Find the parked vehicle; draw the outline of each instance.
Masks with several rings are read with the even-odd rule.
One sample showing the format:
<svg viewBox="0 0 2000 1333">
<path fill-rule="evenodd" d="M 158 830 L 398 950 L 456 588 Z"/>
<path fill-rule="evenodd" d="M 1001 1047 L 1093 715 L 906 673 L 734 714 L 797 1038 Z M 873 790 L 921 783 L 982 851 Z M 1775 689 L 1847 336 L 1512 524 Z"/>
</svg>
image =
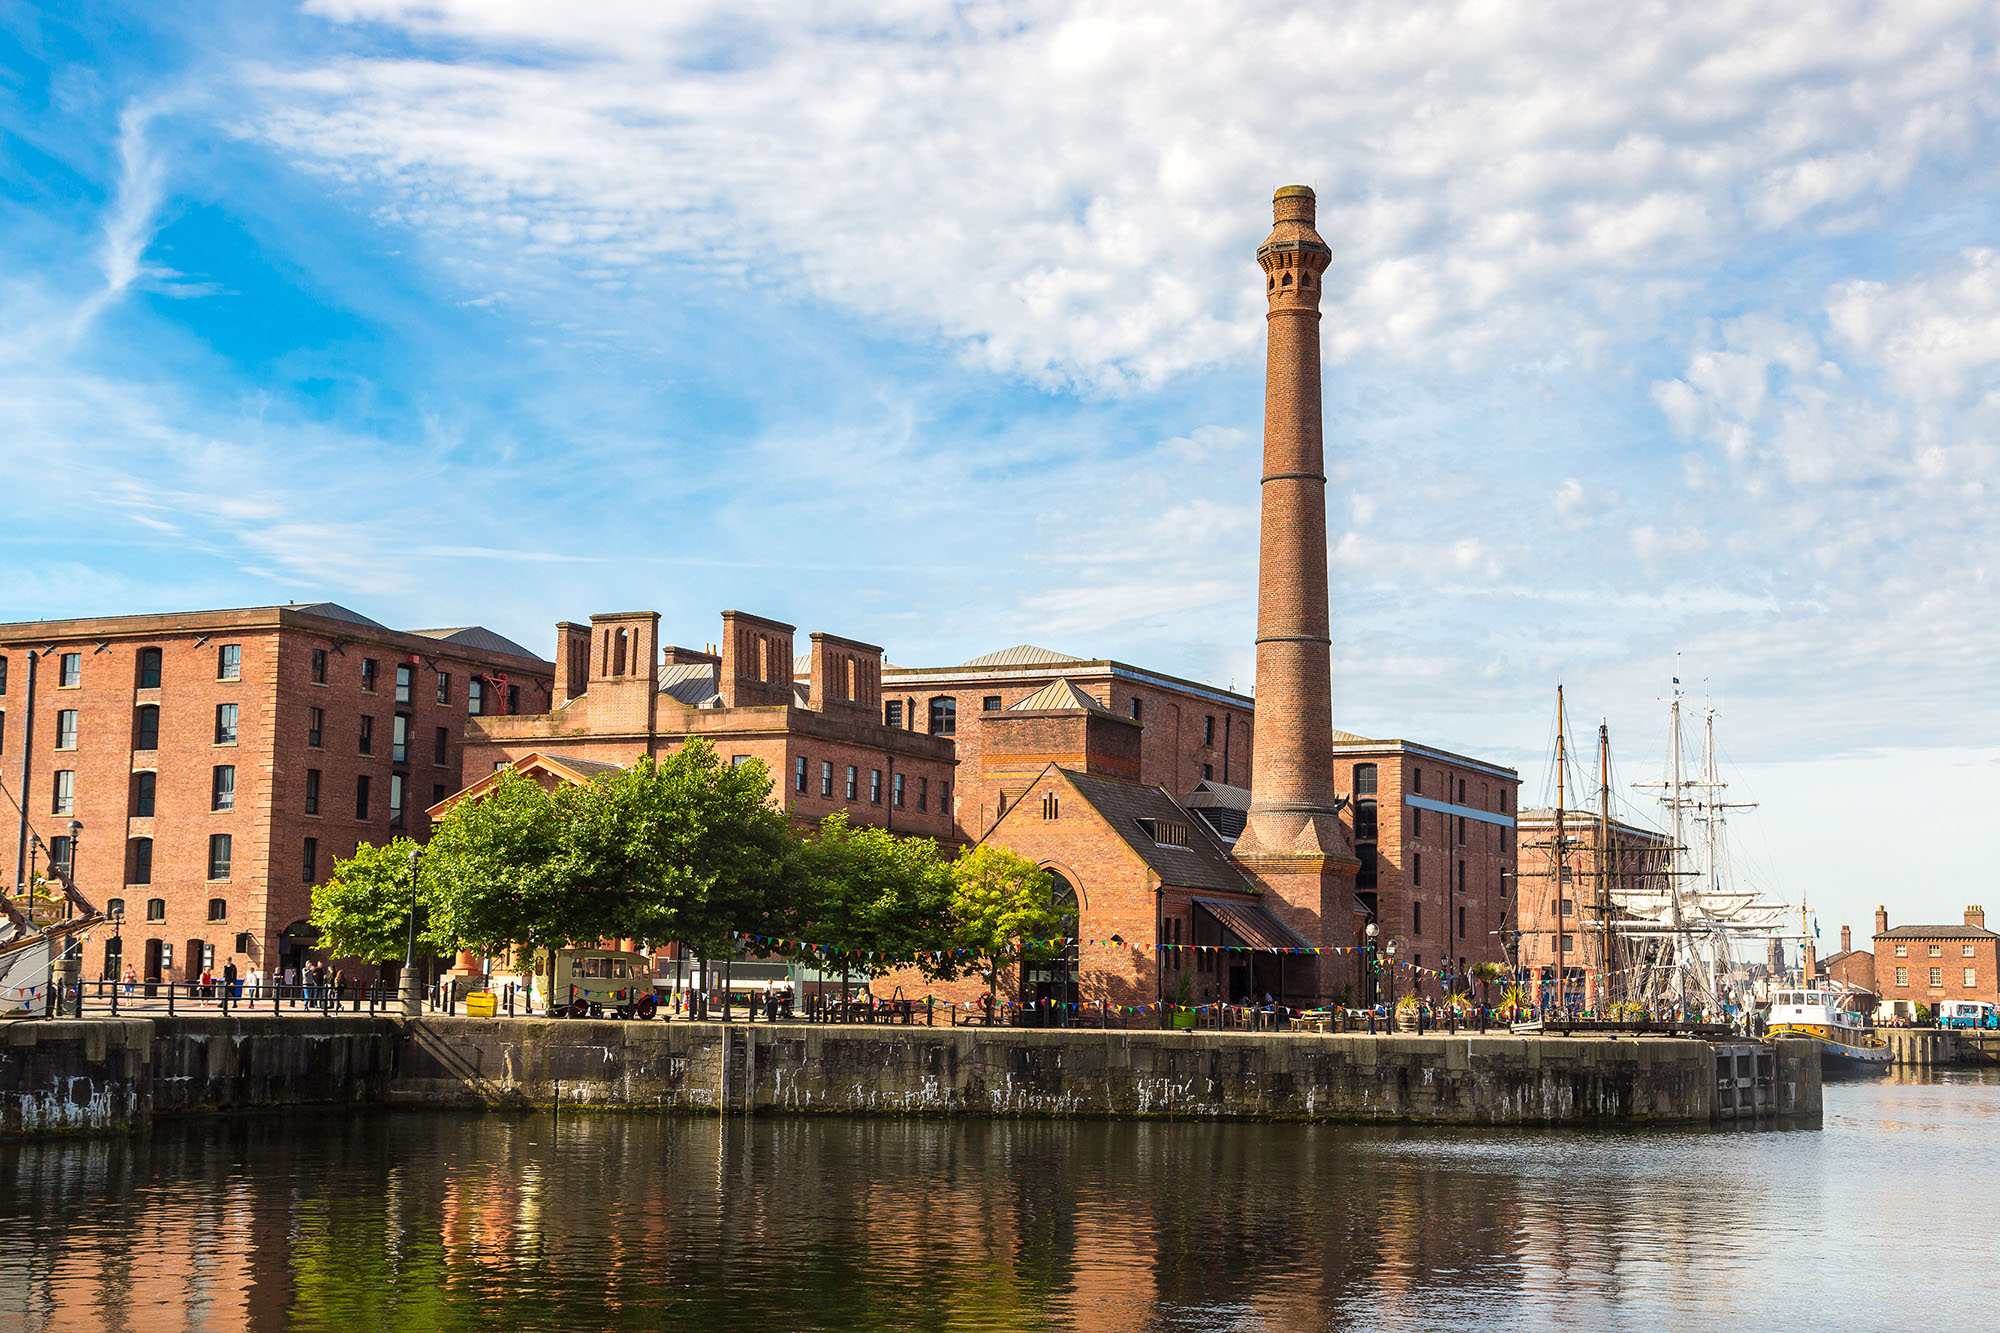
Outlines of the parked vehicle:
<svg viewBox="0 0 2000 1333">
<path fill-rule="evenodd" d="M 573 1018 L 602 1017 L 607 1011 L 621 1019 L 653 1017 L 659 1005 L 652 985 L 652 960 L 643 953 L 581 948 L 561 948 L 538 957 L 533 987 L 539 1002 L 550 1014 L 565 1012 Z"/>
<path fill-rule="evenodd" d="M 1962 1000 L 1943 1000 L 1938 1007 L 1938 1027 L 1968 1029 L 2000 1029 L 2000 1009 L 1990 1001 Z"/>
</svg>

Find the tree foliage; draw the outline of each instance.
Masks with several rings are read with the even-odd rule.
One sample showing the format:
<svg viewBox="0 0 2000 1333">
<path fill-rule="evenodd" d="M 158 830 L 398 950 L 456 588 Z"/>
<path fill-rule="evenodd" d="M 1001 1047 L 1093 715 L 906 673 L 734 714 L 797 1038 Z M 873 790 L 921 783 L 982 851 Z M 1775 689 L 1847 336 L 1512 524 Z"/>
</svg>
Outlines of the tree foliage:
<svg viewBox="0 0 2000 1333">
<path fill-rule="evenodd" d="M 314 890 L 309 922 L 320 931 L 320 945 L 338 956 L 358 958 L 375 964 L 402 960 L 405 955 L 412 899 L 410 854 L 418 844 L 401 836 L 385 846 L 362 844 L 351 858 L 336 861 L 332 878 Z M 420 868 L 415 896 L 419 911 L 419 943 L 431 951 L 446 948 L 449 941 L 436 935 L 435 895 Z"/>
<path fill-rule="evenodd" d="M 951 953 L 940 954 L 953 932 L 954 878 L 933 840 L 902 837 L 873 826 L 851 824 L 843 812 L 826 817 L 803 850 L 800 881 L 804 891 L 771 933 L 783 935 L 811 934 L 813 941 L 846 951 L 848 970 L 872 976 L 898 966 L 914 965 L 933 981 L 955 976 L 960 969 Z"/>
<path fill-rule="evenodd" d="M 1053 877 L 1018 854 L 993 844 L 982 844 L 963 853 L 951 866 L 953 885 L 951 904 L 955 946 L 979 961 L 991 993 L 997 989 L 998 971 L 1004 965 L 1050 958 L 1056 951 L 1048 942 L 1072 935 L 1075 922 L 1068 906 L 1052 901 Z"/>
</svg>

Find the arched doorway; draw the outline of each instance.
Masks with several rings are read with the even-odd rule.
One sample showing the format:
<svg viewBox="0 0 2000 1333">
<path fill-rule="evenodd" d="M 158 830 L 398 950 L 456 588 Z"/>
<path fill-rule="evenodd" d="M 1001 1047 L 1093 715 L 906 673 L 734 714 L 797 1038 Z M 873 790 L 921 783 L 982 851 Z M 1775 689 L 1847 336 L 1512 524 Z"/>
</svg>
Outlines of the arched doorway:
<svg viewBox="0 0 2000 1333">
<path fill-rule="evenodd" d="M 320 931 L 308 922 L 301 920 L 288 925 L 279 937 L 277 970 L 273 978 L 274 983 L 287 970 L 302 972 L 306 965 L 308 952 L 318 943 Z"/>
<path fill-rule="evenodd" d="M 1028 1024 L 1034 1026 L 1069 1026 L 1075 1021 L 1079 992 L 1079 947 L 1075 936 L 1080 928 L 1079 898 L 1074 886 L 1060 873 L 1049 871 L 1051 882 L 1051 904 L 1070 919 L 1069 942 L 1056 956 L 1029 962 L 1022 969 L 1022 1000 Z"/>
</svg>

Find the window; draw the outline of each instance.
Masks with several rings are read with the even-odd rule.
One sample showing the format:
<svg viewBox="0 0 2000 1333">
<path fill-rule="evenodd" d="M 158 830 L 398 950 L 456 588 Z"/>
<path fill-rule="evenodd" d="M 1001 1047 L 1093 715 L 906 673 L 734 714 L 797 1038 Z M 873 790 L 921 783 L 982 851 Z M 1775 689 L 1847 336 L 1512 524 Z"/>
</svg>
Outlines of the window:
<svg viewBox="0 0 2000 1333">
<path fill-rule="evenodd" d="M 75 772 L 70 770 L 56 770 L 53 774 L 53 784 L 51 813 L 55 815 L 70 815 L 74 813 L 75 782 Z"/>
<path fill-rule="evenodd" d="M 1466 843 L 1466 820 L 1464 816 L 1457 816 L 1456 842 L 1461 846 Z"/>
<path fill-rule="evenodd" d="M 436 695 L 436 701 L 440 704 L 449 704 L 451 700 L 451 676 L 448 672 L 439 671 L 435 673 Z"/>
<path fill-rule="evenodd" d="M 373 716 L 363 715 L 359 719 L 358 744 L 358 753 L 365 755 L 372 754 L 372 744 Z"/>
<path fill-rule="evenodd" d="M 1213 779 L 1213 768 L 1211 764 L 1204 763 L 1201 767 L 1202 769 L 1202 777 L 1204 781 Z"/>
<path fill-rule="evenodd" d="M 802 756 L 797 756 L 794 761 L 794 791 L 800 794 L 806 794 L 808 789 L 808 760 Z"/>
<path fill-rule="evenodd" d="M 395 677 L 395 703 L 406 704 L 412 702 L 414 668 L 406 664 L 396 666 Z"/>
<path fill-rule="evenodd" d="M 327 649 L 313 649 L 311 653 L 311 669 L 310 679 L 313 684 L 325 684 L 327 680 L 328 654 Z"/>
<path fill-rule="evenodd" d="M 80 686 L 80 678 L 82 655 L 78 653 L 64 653 L 59 656 L 58 688 L 75 688 Z"/>
<path fill-rule="evenodd" d="M 833 793 L 833 763 L 823 760 L 820 767 L 821 781 L 821 787 L 820 794 L 824 797 L 831 797 Z"/>
<path fill-rule="evenodd" d="M 55 748 L 59 750 L 72 750 L 78 747 L 78 710 L 58 710 L 57 717 Z"/>
<path fill-rule="evenodd" d="M 929 705 L 930 719 L 930 733 L 934 735 L 954 735 L 956 724 L 956 699 L 948 697 L 939 697 L 931 700 Z"/>
<path fill-rule="evenodd" d="M 1410 812 L 1412 824 L 1412 837 L 1420 836 L 1422 832 L 1422 819 L 1423 811 L 1418 808 L 1412 807 Z"/>
<path fill-rule="evenodd" d="M 370 777 L 366 775 L 357 777 L 355 804 L 355 819 L 360 820 L 367 820 L 368 814 L 370 791 Z"/>
<path fill-rule="evenodd" d="M 432 793 L 432 805 L 434 806 L 444 800 L 447 794 L 447 789 L 445 785 L 441 783 L 433 784 Z"/>
<path fill-rule="evenodd" d="M 899 729 L 903 727 L 904 714 L 902 701 L 891 700 L 884 703 L 884 717 L 885 725 L 891 728 Z"/>
<path fill-rule="evenodd" d="M 1972 987 L 1976 985 L 1975 969 L 1972 967 L 1964 967 L 1962 970 L 1962 985 L 1966 987 Z"/>
<path fill-rule="evenodd" d="M 5 747 L 5 727 L 6 715 L 5 710 L 0 710 L 0 753 L 4 753 Z"/>
<path fill-rule="evenodd" d="M 878 769 L 871 769 L 870 790 L 869 803 L 880 805 L 882 800 L 882 771 Z"/>
<path fill-rule="evenodd" d="M 159 734 L 159 705 L 147 704 L 138 707 L 135 712 L 134 749 L 142 751 L 157 751 Z"/>
<path fill-rule="evenodd" d="M 231 811 L 234 807 L 236 771 L 234 765 L 221 765 L 214 767 L 212 775 L 212 811 Z"/>
<path fill-rule="evenodd" d="M 1896 942 L 1893 946 L 1893 953 L 1895 957 L 1907 957 L 1907 944 L 1903 942 Z"/>
<path fill-rule="evenodd" d="M 8 658 L 0 655 L 0 695 L 5 695 L 7 687 L 7 678 Z"/>
<path fill-rule="evenodd" d="M 161 921 L 165 919 L 165 903 L 163 899 L 156 898 L 147 900 L 146 911 L 146 921 Z"/>
<path fill-rule="evenodd" d="M 1927 953 L 1929 957 L 1940 957 L 1942 954 L 1942 950 L 1939 944 L 1934 943 L 1927 946 Z"/>
<path fill-rule="evenodd" d="M 378 678 L 378 663 L 376 659 L 364 658 L 361 663 L 361 689 L 365 692 L 375 692 Z"/>
<path fill-rule="evenodd" d="M 1423 932 L 1422 921 L 1422 902 L 1412 902 L 1411 906 L 1412 916 L 1411 932 L 1413 936 L 1421 936 Z"/>
<path fill-rule="evenodd" d="M 405 765 L 408 761 L 408 737 L 410 717 L 406 714 L 398 713 L 392 717 L 392 763 Z"/>
<path fill-rule="evenodd" d="M 1412 790 L 1417 793 L 1421 793 L 1423 789 L 1422 784 L 1422 772 L 1421 768 L 1414 768 L 1412 771 Z"/>
<path fill-rule="evenodd" d="M 1204 745 L 1213 747 L 1214 743 L 1215 731 L 1215 719 L 1213 715 L 1206 715 L 1204 725 Z"/>
<path fill-rule="evenodd" d="M 1509 792 L 1504 788 L 1500 791 L 1499 798 L 1500 803 L 1499 805 L 1500 811 L 1504 813 L 1508 810 L 1509 802 Z"/>
<path fill-rule="evenodd" d="M 1459 939 L 1463 940 L 1466 936 L 1466 910 L 1465 906 L 1458 906 L 1457 911 L 1457 932 Z"/>
<path fill-rule="evenodd" d="M 484 711 L 484 682 L 477 676 L 472 676 L 468 682 L 468 715 L 482 715 Z"/>
<path fill-rule="evenodd" d="M 215 898 L 208 901 L 208 920 L 212 922 L 221 922 L 227 920 L 227 905 L 225 899 Z"/>
<path fill-rule="evenodd" d="M 845 768 L 845 799 L 852 801 L 858 798 L 858 770 L 856 766 L 850 765 Z"/>
<path fill-rule="evenodd" d="M 129 840 L 126 882 L 135 885 L 146 885 L 152 883 L 153 859 L 153 839 L 141 837 Z"/>
<path fill-rule="evenodd" d="M 163 656 L 161 648 L 156 647 L 147 647 L 140 650 L 137 660 L 137 689 L 159 689 L 161 684 Z"/>
<path fill-rule="evenodd" d="M 1975 957 L 1975 946 L 1971 943 L 1966 943 L 1961 945 L 1961 956 L 1967 958 Z"/>
<path fill-rule="evenodd" d="M 1574 953 L 1576 948 L 1574 936 L 1566 934 L 1561 937 L 1561 948 L 1564 953 Z"/>
<path fill-rule="evenodd" d="M 215 744 L 237 744 L 239 705 L 232 703 L 225 703 L 217 706 L 215 718 Z"/>
<path fill-rule="evenodd" d="M 1467 863 L 1460 860 L 1457 864 L 1457 891 L 1462 895 L 1466 889 L 1466 877 Z"/>
<path fill-rule="evenodd" d="M 1379 827 L 1378 805 L 1374 800 L 1358 801 L 1354 807 L 1354 836 L 1357 841 L 1373 841 L 1378 837 Z"/>
<path fill-rule="evenodd" d="M 893 775 L 892 786 L 892 802 L 894 807 L 900 809 L 905 807 L 905 792 L 906 786 L 905 775 L 898 773 Z"/>
<path fill-rule="evenodd" d="M 317 882 L 317 857 L 318 845 L 316 837 L 307 837 L 303 839 L 302 852 L 302 883 L 311 884 Z"/>
<path fill-rule="evenodd" d="M 434 733 L 433 756 L 433 765 L 438 766 L 446 766 L 448 762 L 449 742 L 449 729 L 445 727 L 437 727 Z"/>
<path fill-rule="evenodd" d="M 1142 700 L 1135 696 L 1130 701 L 1130 705 L 1129 710 L 1131 718 L 1135 720 L 1141 720 L 1142 712 Z"/>
<path fill-rule="evenodd" d="M 1575 899 L 1565 897 L 1560 899 L 1560 915 L 1567 917 L 1575 915 Z"/>
<path fill-rule="evenodd" d="M 1376 795 L 1378 790 L 1378 767 L 1374 764 L 1357 764 L 1354 769 L 1353 775 L 1354 783 L 1354 794 L 1358 797 Z"/>
<path fill-rule="evenodd" d="M 1895 984 L 1899 987 L 1907 987 L 1908 983 L 1908 970 L 1907 966 L 1900 966 L 1895 968 Z"/>
<path fill-rule="evenodd" d="M 920 777 L 918 785 L 917 808 L 920 812 L 928 810 L 928 777 Z"/>
<path fill-rule="evenodd" d="M 209 844 L 207 878 L 212 881 L 226 881 L 231 877 L 232 835 L 224 833 L 210 835 Z"/>
<path fill-rule="evenodd" d="M 951 786 L 949 782 L 941 783 L 941 790 L 939 806 L 940 812 L 948 813 L 952 809 L 951 802 Z"/>
<path fill-rule="evenodd" d="M 1422 861 L 1421 852 L 1412 855 L 1412 885 L 1421 887 L 1422 882 Z"/>
<path fill-rule="evenodd" d="M 113 897 L 107 900 L 106 909 L 107 919 L 118 920 L 123 918 L 125 911 L 125 899 Z"/>
<path fill-rule="evenodd" d="M 509 715 L 514 715 L 520 713 L 520 686 L 510 684 L 507 688 L 507 699 L 506 710 Z"/>
<path fill-rule="evenodd" d="M 157 779 L 157 774 L 152 771 L 140 771 L 133 774 L 132 801 L 132 813 L 133 817 L 148 818 L 154 816 Z"/>
<path fill-rule="evenodd" d="M 1003 706 L 1003 696 L 984 696 L 982 707 L 983 711 L 989 712 L 1000 711 Z"/>
<path fill-rule="evenodd" d="M 320 811 L 321 771 L 316 769 L 307 769 L 305 775 L 304 802 L 304 812 L 309 815 L 318 815 Z"/>
<path fill-rule="evenodd" d="M 1458 801 L 1462 806 L 1466 801 L 1466 780 L 1462 778 L 1458 780 Z"/>
<path fill-rule="evenodd" d="M 405 779 L 402 774 L 392 774 L 389 780 L 389 820 L 391 827 L 401 828 L 404 824 L 404 801 Z"/>
<path fill-rule="evenodd" d="M 1931 967 L 1929 971 L 1929 986 L 1934 989 L 1943 987 L 1942 967 Z"/>
<path fill-rule="evenodd" d="M 218 655 L 217 680 L 234 681 L 241 679 L 241 646 L 234 644 L 219 645 Z"/>
<path fill-rule="evenodd" d="M 323 748 L 324 728 L 324 709 L 311 707 L 308 711 L 308 728 L 306 744 L 310 748 Z"/>
</svg>

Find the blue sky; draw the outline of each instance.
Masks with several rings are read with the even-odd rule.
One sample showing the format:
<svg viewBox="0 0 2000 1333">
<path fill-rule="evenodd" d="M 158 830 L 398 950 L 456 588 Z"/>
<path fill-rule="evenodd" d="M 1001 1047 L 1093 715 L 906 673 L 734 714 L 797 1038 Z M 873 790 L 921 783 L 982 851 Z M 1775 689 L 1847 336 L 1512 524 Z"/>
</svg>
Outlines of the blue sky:
<svg viewBox="0 0 2000 1333">
<path fill-rule="evenodd" d="M 544 649 L 555 619 L 657 606 L 675 640 L 704 642 L 726 604 L 884 643 L 896 662 L 945 663 L 1021 640 L 1249 685 L 1263 320 L 1254 251 L 1275 185 L 1314 184 L 1333 251 L 1325 330 L 1339 725 L 1411 737 L 1517 764 L 1537 801 L 1557 679 L 1585 724 L 1608 716 L 1627 778 L 1658 770 L 1667 680 L 1708 681 L 1753 819 L 1758 881 L 1858 925 L 1883 897 L 1904 917 L 1952 917 L 1991 882 L 1979 850 L 2000 769 L 1994 489 L 2000 346 L 1994 10 L 1961 4 L 1160 6 L 1122 3 L 551 6 L 466 0 L 323 0 L 301 6 L 12 6 L 0 14 L 0 447 L 14 494 L 0 603 L 4 619 L 333 598 L 397 625 L 481 622 Z"/>
</svg>

